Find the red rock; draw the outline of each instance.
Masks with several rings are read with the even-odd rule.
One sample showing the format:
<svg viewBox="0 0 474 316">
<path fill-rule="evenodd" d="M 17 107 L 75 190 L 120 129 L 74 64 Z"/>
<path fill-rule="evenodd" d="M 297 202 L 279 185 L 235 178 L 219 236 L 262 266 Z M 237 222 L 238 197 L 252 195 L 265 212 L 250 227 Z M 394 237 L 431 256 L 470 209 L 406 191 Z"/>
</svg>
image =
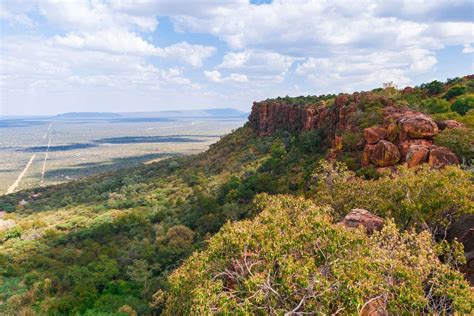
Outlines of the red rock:
<svg viewBox="0 0 474 316">
<path fill-rule="evenodd" d="M 429 139 L 411 139 L 409 140 L 401 141 L 398 147 L 401 155 L 402 160 L 404 160 L 408 153 L 410 147 L 413 146 L 431 147 L 433 143 L 433 141 Z"/>
<path fill-rule="evenodd" d="M 432 137 L 439 133 L 438 127 L 434 120 L 430 117 L 424 114 L 420 113 L 410 113 L 408 112 L 398 120 L 399 126 L 401 131 L 406 133 L 410 138 L 425 138 Z"/>
<path fill-rule="evenodd" d="M 398 140 L 398 127 L 396 123 L 389 123 L 387 127 L 387 133 L 386 140 L 388 140 L 394 143 Z"/>
<path fill-rule="evenodd" d="M 375 215 L 364 209 L 352 209 L 344 218 L 341 223 L 343 226 L 350 228 L 355 228 L 360 225 L 364 226 L 367 230 L 367 234 L 371 234 L 376 230 L 381 230 L 384 224 L 384 220 L 380 217 Z"/>
<path fill-rule="evenodd" d="M 448 129 L 462 128 L 465 126 L 462 123 L 455 120 L 445 120 L 443 121 L 436 122 L 440 130 Z"/>
<path fill-rule="evenodd" d="M 362 156 L 361 165 L 362 167 L 366 167 L 370 165 L 370 157 L 375 147 L 375 145 L 367 144 L 364 149 Z"/>
<path fill-rule="evenodd" d="M 388 141 L 382 140 L 375 145 L 374 149 L 369 157 L 371 162 L 378 167 L 382 167 L 391 166 L 397 163 L 400 159 L 400 153 L 396 145 Z"/>
<path fill-rule="evenodd" d="M 387 301 L 385 297 L 381 296 L 370 299 L 366 302 L 361 309 L 360 313 L 359 311 L 359 316 L 388 316 L 389 314 L 387 310 L 386 303 Z"/>
<path fill-rule="evenodd" d="M 388 132 L 387 133 L 387 129 L 380 127 L 371 127 L 364 129 L 364 137 L 368 144 L 374 144 L 380 141 L 380 140 L 384 140 L 387 136 Z"/>
<path fill-rule="evenodd" d="M 465 277 L 472 287 L 474 284 L 474 214 L 468 214 L 460 217 L 455 223 L 451 225 L 447 233 L 447 240 L 451 242 L 455 239 L 459 242 L 463 244 L 467 264 L 463 266 L 460 270 L 465 274 Z"/>
<path fill-rule="evenodd" d="M 430 149 L 428 164 L 433 167 L 436 168 L 441 168 L 447 165 L 455 165 L 460 164 L 460 161 L 458 157 L 452 152 L 447 148 L 438 146 L 432 146 Z"/>
<path fill-rule="evenodd" d="M 415 167 L 428 160 L 429 152 L 429 148 L 425 146 L 417 145 L 412 145 L 408 150 L 408 152 L 406 156 L 406 160 L 408 167 Z"/>
</svg>

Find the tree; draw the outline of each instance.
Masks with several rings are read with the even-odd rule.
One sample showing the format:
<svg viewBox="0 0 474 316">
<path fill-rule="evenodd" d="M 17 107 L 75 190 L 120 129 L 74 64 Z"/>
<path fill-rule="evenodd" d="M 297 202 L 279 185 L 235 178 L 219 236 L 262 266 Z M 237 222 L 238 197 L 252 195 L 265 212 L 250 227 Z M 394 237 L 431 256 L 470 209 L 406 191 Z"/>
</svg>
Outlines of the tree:
<svg viewBox="0 0 474 316">
<path fill-rule="evenodd" d="M 145 298 L 148 294 L 150 289 L 151 281 L 153 275 L 150 268 L 149 264 L 146 260 L 138 259 L 139 260 L 134 260 L 133 264 L 127 268 L 127 274 L 131 280 L 139 285 L 142 289 L 142 294 Z"/>
<path fill-rule="evenodd" d="M 422 83 L 421 88 L 426 90 L 427 91 L 429 95 L 433 95 L 440 94 L 442 91 L 443 93 L 443 84 L 439 81 L 435 80 L 427 84 L 423 84 Z"/>
<path fill-rule="evenodd" d="M 467 92 L 468 88 L 467 86 L 461 85 L 454 85 L 447 91 L 444 97 L 447 100 L 449 100 L 453 98 L 461 95 Z"/>
<path fill-rule="evenodd" d="M 470 110 L 474 109 L 474 94 L 471 94 L 457 98 L 455 102 L 452 104 L 451 109 L 461 115 L 465 115 Z"/>
</svg>

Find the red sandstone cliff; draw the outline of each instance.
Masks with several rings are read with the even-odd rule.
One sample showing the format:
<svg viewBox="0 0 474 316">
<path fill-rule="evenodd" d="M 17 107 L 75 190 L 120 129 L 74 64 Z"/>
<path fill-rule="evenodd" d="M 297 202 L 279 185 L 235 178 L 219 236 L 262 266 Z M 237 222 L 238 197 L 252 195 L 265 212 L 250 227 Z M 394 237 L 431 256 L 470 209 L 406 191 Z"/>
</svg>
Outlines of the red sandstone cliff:
<svg viewBox="0 0 474 316">
<path fill-rule="evenodd" d="M 394 106 L 392 100 L 383 96 L 366 93 L 355 93 L 351 95 L 340 95 L 336 97 L 333 105 L 328 106 L 322 101 L 312 104 L 292 104 L 282 99 L 259 102 L 254 102 L 249 119 L 249 124 L 259 136 L 268 136 L 280 131 L 298 132 L 319 129 L 323 131 L 328 141 L 332 146 L 329 157 L 334 159 L 339 152 L 344 150 L 341 135 L 344 131 L 355 131 L 363 132 L 364 138 L 360 146 L 362 150 L 361 167 L 372 165 L 379 168 L 390 167 L 400 163 L 406 163 L 411 167 L 427 162 L 434 167 L 441 167 L 448 164 L 459 164 L 460 162 L 456 155 L 446 148 L 439 147 L 433 145 L 433 137 L 438 134 L 441 129 L 462 127 L 462 124 L 452 120 L 440 122 L 435 122 L 429 115 L 408 109 Z M 361 130 L 360 126 L 355 126 L 351 116 L 373 109 L 366 109 L 367 105 L 377 103 L 382 109 L 380 124 Z"/>
</svg>

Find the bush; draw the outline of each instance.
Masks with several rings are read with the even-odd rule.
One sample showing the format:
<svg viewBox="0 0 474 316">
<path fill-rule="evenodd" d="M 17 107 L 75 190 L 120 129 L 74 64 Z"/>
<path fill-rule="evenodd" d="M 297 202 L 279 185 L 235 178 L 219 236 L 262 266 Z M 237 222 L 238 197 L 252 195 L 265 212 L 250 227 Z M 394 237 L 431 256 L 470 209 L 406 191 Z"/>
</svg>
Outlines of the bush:
<svg viewBox="0 0 474 316">
<path fill-rule="evenodd" d="M 429 95 L 433 95 L 442 93 L 444 88 L 442 82 L 435 80 L 427 84 L 422 84 L 421 87 L 422 89 L 426 90 Z"/>
<path fill-rule="evenodd" d="M 451 150 L 466 163 L 471 163 L 474 159 L 474 129 L 466 128 L 458 128 L 454 129 L 446 129 L 436 136 L 435 140 L 435 144 L 449 148 Z"/>
<path fill-rule="evenodd" d="M 474 109 L 474 94 L 470 94 L 465 96 L 457 98 L 455 102 L 452 104 L 451 109 L 461 115 L 465 115 L 470 110 Z"/>
<path fill-rule="evenodd" d="M 454 85 L 448 90 L 444 96 L 445 99 L 448 100 L 461 95 L 467 92 L 468 91 L 468 87 L 464 85 Z"/>
<path fill-rule="evenodd" d="M 439 113 L 444 113 L 450 111 L 451 104 L 447 101 L 443 99 L 435 98 L 431 98 L 422 101 L 420 107 L 421 110 L 428 113 L 432 114 Z"/>
<path fill-rule="evenodd" d="M 207 251 L 193 254 L 170 278 L 170 287 L 164 311 L 164 315 L 197 315 L 220 314 L 226 315 L 283 314 L 290 312 L 322 314 L 332 314 L 342 310 L 348 314 L 358 314 L 366 302 L 377 297 L 384 299 L 389 314 L 435 314 L 447 311 L 470 312 L 473 306 L 468 285 L 460 273 L 441 263 L 432 248 L 432 240 L 429 233 L 399 232 L 392 222 L 388 222 L 382 231 L 368 237 L 362 229 L 349 230 L 339 225 L 332 224 L 328 209 L 318 207 L 308 200 L 287 196 L 275 196 L 261 195 L 256 198 L 257 208 L 262 211 L 255 219 L 225 225 L 221 231 L 211 239 Z"/>
<path fill-rule="evenodd" d="M 415 168 L 399 167 L 396 174 L 383 176 L 375 180 L 368 181 L 358 177 L 343 164 L 333 164 L 323 161 L 313 176 L 315 183 L 313 190 L 315 199 L 321 205 L 331 205 L 336 218 L 341 219 L 353 208 L 364 208 L 380 216 L 394 218 L 400 229 L 411 227 L 422 229 L 429 227 L 434 234 L 443 234 L 450 222 L 455 220 L 462 215 L 474 212 L 474 202 L 472 198 L 474 194 L 474 187 L 471 181 L 471 174 L 455 166 L 449 166 L 441 170 L 432 170 L 426 164 L 417 169 Z"/>
</svg>

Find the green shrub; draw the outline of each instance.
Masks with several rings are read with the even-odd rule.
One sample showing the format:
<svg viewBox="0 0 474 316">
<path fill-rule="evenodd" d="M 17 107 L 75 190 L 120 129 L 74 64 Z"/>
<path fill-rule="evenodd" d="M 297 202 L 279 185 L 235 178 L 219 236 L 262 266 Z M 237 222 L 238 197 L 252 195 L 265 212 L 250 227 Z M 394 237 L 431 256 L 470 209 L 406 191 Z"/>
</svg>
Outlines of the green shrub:
<svg viewBox="0 0 474 316">
<path fill-rule="evenodd" d="M 455 220 L 462 215 L 474 212 L 474 202 L 472 198 L 474 194 L 474 187 L 471 181 L 471 174 L 455 166 L 449 166 L 441 170 L 430 169 L 427 163 L 418 168 L 399 167 L 396 174 L 383 176 L 375 180 L 368 181 L 356 176 L 342 164 L 333 164 L 323 160 L 313 176 L 316 182 L 313 190 L 315 200 L 321 205 L 331 205 L 335 213 L 335 217 L 340 219 L 348 213 L 352 208 L 364 208 L 380 216 L 394 218 L 398 226 L 403 229 L 409 227 L 422 228 L 428 226 L 434 234 L 443 234 L 450 222 Z"/>
<path fill-rule="evenodd" d="M 5 240 L 16 238 L 20 238 L 22 234 L 22 230 L 20 227 L 16 226 L 16 227 L 11 228 L 5 232 L 4 237 Z"/>
<path fill-rule="evenodd" d="M 474 109 L 474 94 L 471 94 L 457 98 L 455 102 L 452 104 L 451 109 L 461 115 L 465 115 L 470 110 Z"/>
<path fill-rule="evenodd" d="M 454 85 L 445 93 L 444 97 L 446 100 L 450 100 L 455 97 L 459 96 L 467 92 L 468 91 L 468 87 L 464 85 Z"/>
<path fill-rule="evenodd" d="M 449 102 L 443 99 L 435 98 L 431 98 L 422 101 L 420 107 L 421 110 L 428 113 L 432 114 L 439 113 L 444 113 L 450 111 L 451 105 Z"/>
<path fill-rule="evenodd" d="M 446 129 L 436 136 L 435 140 L 435 144 L 446 147 L 452 150 L 459 157 L 466 163 L 471 163 L 474 159 L 474 129 L 468 128 L 457 128 L 455 129 Z"/>
<path fill-rule="evenodd" d="M 425 90 L 427 91 L 428 95 L 433 95 L 442 93 L 444 89 L 443 83 L 439 81 L 435 80 L 427 84 L 422 84 L 420 87 Z"/>
<path fill-rule="evenodd" d="M 386 301 L 389 314 L 435 314 L 447 311 L 470 312 L 473 305 L 468 285 L 460 273 L 441 263 L 432 248 L 432 240 L 429 233 L 399 232 L 392 222 L 388 222 L 382 231 L 368 237 L 362 229 L 352 230 L 333 224 L 326 208 L 321 208 L 302 198 L 261 195 L 256 198 L 257 208 L 262 212 L 254 219 L 226 225 L 211 239 L 207 250 L 193 255 L 169 277 L 170 285 L 164 311 L 164 315 L 198 315 L 221 314 L 225 315 L 284 314 L 289 312 L 308 313 L 327 315 L 343 310 L 347 314 L 357 314 L 369 300 L 379 297 Z"/>
</svg>

